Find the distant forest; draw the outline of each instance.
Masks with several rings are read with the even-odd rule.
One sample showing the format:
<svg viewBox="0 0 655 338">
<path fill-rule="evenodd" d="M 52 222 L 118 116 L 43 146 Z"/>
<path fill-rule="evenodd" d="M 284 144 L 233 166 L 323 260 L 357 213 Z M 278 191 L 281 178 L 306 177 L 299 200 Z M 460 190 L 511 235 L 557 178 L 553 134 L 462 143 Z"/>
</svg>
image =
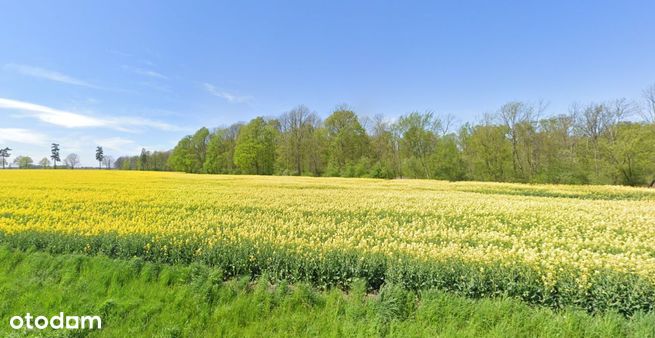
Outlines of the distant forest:
<svg viewBox="0 0 655 338">
<path fill-rule="evenodd" d="M 607 102 L 573 106 L 567 114 L 544 116 L 545 105 L 522 102 L 508 102 L 494 114 L 487 114 L 479 123 L 467 123 L 452 131 L 453 118 L 449 116 L 438 116 L 429 112 L 412 112 L 392 121 L 381 116 L 362 118 L 346 106 L 338 107 L 324 120 L 304 106 L 300 106 L 276 118 L 257 117 L 246 123 L 237 123 L 225 128 L 203 128 L 181 139 L 172 151 L 151 152 L 144 149 L 140 155 L 117 158 L 115 168 L 135 170 L 167 170 L 194 173 L 229 174 L 292 175 L 390 178 L 422 178 L 427 179 L 546 183 L 652 185 L 655 178 L 655 85 L 644 92 L 645 104 L 631 103 L 624 99 Z"/>
</svg>

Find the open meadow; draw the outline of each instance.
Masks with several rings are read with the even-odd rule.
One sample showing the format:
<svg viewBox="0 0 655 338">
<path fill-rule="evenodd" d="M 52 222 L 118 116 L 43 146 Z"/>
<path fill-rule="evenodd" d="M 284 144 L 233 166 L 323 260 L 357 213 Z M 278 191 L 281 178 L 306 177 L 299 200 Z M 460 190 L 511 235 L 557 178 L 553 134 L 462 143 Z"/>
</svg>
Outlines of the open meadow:
<svg viewBox="0 0 655 338">
<path fill-rule="evenodd" d="M 370 295 L 390 286 L 415 294 L 429 290 L 471 299 L 516 299 L 525 304 L 553 310 L 572 308 L 599 316 L 609 312 L 628 318 L 636 314 L 652 314 L 655 301 L 655 190 L 628 187 L 501 184 L 497 183 L 290 177 L 196 175 L 173 173 L 77 170 L 8 171 L 0 174 L 0 244 L 4 249 L 31 252 L 37 251 L 56 256 L 65 254 L 98 255 L 121 260 L 138 260 L 161 266 L 202 266 L 220 271 L 220 280 L 245 278 L 255 280 L 262 275 L 273 285 L 281 282 L 308 285 L 317 290 L 350 290 L 357 282 Z"/>
</svg>

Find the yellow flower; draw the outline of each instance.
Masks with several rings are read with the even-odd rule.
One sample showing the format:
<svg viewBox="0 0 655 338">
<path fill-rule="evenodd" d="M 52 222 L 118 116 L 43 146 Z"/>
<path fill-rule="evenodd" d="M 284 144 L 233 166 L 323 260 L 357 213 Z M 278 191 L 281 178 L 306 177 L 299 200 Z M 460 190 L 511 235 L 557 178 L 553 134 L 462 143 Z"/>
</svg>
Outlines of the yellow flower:
<svg viewBox="0 0 655 338">
<path fill-rule="evenodd" d="M 331 251 L 359 252 L 361 261 L 367 254 L 382 254 L 399 263 L 407 262 L 406 257 L 425 262 L 456 260 L 479 264 L 482 273 L 488 265 L 525 266 L 539 272 L 545 285 L 554 285 L 562 275 L 576 274 L 580 288 L 588 287 L 590 278 L 605 270 L 635 274 L 655 285 L 655 191 L 625 187 L 593 186 L 529 185 L 470 182 L 449 183 L 440 181 L 238 176 L 125 171 L 9 170 L 0 173 L 0 232 L 7 236 L 28 232 L 90 237 L 107 234 L 122 236 L 138 235 L 147 240 L 143 250 L 150 252 L 157 248 L 161 255 L 173 255 L 179 249 L 190 248 L 193 255 L 200 256 L 222 243 L 251 243 L 253 252 L 273 246 L 273 256 L 283 252 L 294 252 L 303 257 L 323 257 Z M 92 252 L 91 244 L 87 244 L 83 251 Z"/>
</svg>

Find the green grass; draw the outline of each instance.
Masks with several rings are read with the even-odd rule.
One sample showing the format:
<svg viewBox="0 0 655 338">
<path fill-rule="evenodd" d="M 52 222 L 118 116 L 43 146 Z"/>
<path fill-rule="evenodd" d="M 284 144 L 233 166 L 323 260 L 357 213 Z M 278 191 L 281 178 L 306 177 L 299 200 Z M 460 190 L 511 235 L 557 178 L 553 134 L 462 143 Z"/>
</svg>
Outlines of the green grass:
<svg viewBox="0 0 655 338">
<path fill-rule="evenodd" d="M 623 336 L 655 337 L 655 313 L 637 314 L 629 318 L 610 312 L 592 316 L 581 310 L 569 308 L 556 312 L 548 308 L 531 306 L 514 299 L 489 299 L 475 300 L 439 291 L 422 291 L 416 293 L 391 285 L 384 285 L 378 294 L 366 294 L 364 283 L 355 282 L 347 293 L 338 289 L 321 291 L 304 284 L 269 284 L 267 279 L 232 278 L 226 281 L 221 270 L 196 263 L 189 265 L 172 265 L 148 262 L 141 259 L 123 260 L 73 254 L 53 255 L 41 252 L 26 252 L 0 247 L 0 336 L 40 335 L 45 336 L 107 336 L 112 337 L 145 336 L 161 337 L 244 336 L 395 336 L 410 337 L 414 336 L 501 337 L 515 336 L 534 337 L 619 337 Z M 73 315 L 101 315 L 104 329 L 97 331 L 13 331 L 8 324 L 10 316 L 26 314 L 53 316 L 61 311 Z"/>
</svg>

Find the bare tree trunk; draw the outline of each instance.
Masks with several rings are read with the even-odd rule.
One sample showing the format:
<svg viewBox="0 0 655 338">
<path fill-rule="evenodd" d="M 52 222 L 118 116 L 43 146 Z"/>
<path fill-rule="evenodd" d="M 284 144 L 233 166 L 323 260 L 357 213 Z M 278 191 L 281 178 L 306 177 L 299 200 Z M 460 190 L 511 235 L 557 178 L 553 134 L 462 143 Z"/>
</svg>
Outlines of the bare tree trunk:
<svg viewBox="0 0 655 338">
<path fill-rule="evenodd" d="M 301 152 L 302 150 L 300 140 L 299 138 L 298 143 L 296 149 L 297 154 L 296 155 L 296 165 L 297 175 L 300 176 L 301 176 L 302 172 L 302 165 Z"/>
</svg>

